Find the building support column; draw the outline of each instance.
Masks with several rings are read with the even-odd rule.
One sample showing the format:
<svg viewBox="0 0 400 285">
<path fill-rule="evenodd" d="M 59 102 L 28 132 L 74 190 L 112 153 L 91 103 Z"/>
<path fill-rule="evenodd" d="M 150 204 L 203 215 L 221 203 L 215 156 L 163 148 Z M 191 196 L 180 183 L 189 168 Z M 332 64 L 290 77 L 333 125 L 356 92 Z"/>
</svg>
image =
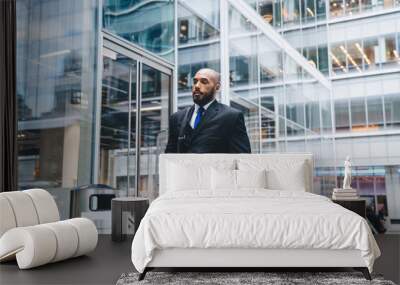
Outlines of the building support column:
<svg viewBox="0 0 400 285">
<path fill-rule="evenodd" d="M 220 61 L 221 67 L 221 72 L 220 70 L 221 78 L 221 87 L 220 96 L 221 94 L 220 100 L 222 104 L 230 105 L 230 81 L 229 58 L 229 5 L 227 0 L 220 0 L 220 49 L 221 57 L 220 55 L 221 63 Z"/>
</svg>

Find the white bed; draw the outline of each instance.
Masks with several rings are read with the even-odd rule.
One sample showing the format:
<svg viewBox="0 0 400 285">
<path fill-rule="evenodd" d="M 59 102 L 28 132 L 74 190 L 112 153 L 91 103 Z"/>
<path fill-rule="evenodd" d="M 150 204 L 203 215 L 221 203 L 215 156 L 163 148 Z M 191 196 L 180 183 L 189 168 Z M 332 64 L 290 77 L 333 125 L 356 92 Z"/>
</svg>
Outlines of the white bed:
<svg viewBox="0 0 400 285">
<path fill-rule="evenodd" d="M 370 278 L 374 260 L 381 254 L 366 221 L 356 214 L 343 208 L 324 197 L 312 193 L 313 162 L 311 154 L 266 154 L 258 155 L 240 154 L 196 155 L 169 154 L 160 156 L 160 197 L 153 202 L 142 221 L 134 238 L 132 246 L 132 261 L 137 270 L 142 273 L 141 279 L 149 269 L 157 267 L 347 267 L 361 268 L 366 278 Z M 264 176 L 267 184 L 262 189 L 259 184 L 264 182 Z"/>
</svg>

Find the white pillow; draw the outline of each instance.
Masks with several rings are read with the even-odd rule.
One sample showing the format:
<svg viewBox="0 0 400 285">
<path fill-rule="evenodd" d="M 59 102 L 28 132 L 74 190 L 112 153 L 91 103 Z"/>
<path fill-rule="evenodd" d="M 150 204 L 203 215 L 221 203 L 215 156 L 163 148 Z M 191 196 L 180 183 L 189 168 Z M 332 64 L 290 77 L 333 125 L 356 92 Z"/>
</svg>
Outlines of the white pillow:
<svg viewBox="0 0 400 285">
<path fill-rule="evenodd" d="M 203 189 L 207 190 L 211 190 L 211 175 L 209 167 L 204 167 L 197 165 L 189 165 L 173 163 L 169 163 L 168 168 L 167 187 L 167 191 L 180 191 L 199 190 Z"/>
<path fill-rule="evenodd" d="M 266 168 L 261 170 L 236 170 L 237 180 L 237 185 L 238 189 L 245 188 L 267 188 L 267 172 Z"/>
<path fill-rule="evenodd" d="M 212 189 L 215 191 L 219 191 L 223 190 L 228 191 L 233 191 L 237 189 L 237 187 L 236 170 L 228 169 L 222 169 L 212 168 Z"/>
<path fill-rule="evenodd" d="M 304 160 L 292 159 L 287 158 L 283 159 L 278 157 L 274 158 L 267 159 L 239 159 L 237 162 L 239 170 L 256 171 L 262 169 L 266 169 L 267 187 L 268 189 L 275 190 L 302 191 L 306 191 L 306 173 L 305 169 L 306 165 Z"/>
<path fill-rule="evenodd" d="M 299 161 L 289 162 L 285 161 L 277 164 L 275 167 L 268 170 L 267 173 L 268 188 L 276 190 L 301 191 L 306 191 L 305 186 L 306 183 L 305 178 L 305 165 L 304 161 L 300 162 Z"/>
</svg>

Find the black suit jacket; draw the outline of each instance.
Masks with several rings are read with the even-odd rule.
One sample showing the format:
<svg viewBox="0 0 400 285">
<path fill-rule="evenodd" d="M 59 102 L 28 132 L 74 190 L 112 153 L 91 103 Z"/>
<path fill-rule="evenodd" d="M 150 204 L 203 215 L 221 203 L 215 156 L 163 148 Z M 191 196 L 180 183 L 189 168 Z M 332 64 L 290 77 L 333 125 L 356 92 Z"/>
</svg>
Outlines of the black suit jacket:
<svg viewBox="0 0 400 285">
<path fill-rule="evenodd" d="M 200 122 L 196 129 L 191 128 L 190 123 L 194 110 L 194 105 L 188 107 L 173 114 L 170 119 L 169 126 L 169 134 L 168 143 L 165 152 L 168 153 L 251 153 L 251 148 L 245 125 L 243 114 L 239 111 L 220 103 L 215 100 L 207 109 L 204 113 Z"/>
</svg>

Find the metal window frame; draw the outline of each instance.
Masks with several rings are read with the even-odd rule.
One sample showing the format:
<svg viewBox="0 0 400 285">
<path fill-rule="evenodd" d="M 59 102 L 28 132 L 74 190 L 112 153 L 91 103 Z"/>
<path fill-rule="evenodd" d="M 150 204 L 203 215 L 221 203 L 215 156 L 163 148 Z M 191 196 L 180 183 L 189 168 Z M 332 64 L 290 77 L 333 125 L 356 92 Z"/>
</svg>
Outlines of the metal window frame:
<svg viewBox="0 0 400 285">
<path fill-rule="evenodd" d="M 228 3 L 237 10 L 245 17 L 270 40 L 279 47 L 293 60 L 300 66 L 302 66 L 310 75 L 327 88 L 331 90 L 331 82 L 319 71 L 315 67 L 311 66 L 303 56 L 295 49 L 267 23 L 263 20 L 257 12 L 250 8 L 247 3 L 242 0 L 221 0 L 221 2 L 226 2 Z M 224 27 L 221 25 L 221 33 Z"/>
<path fill-rule="evenodd" d="M 141 117 L 142 89 L 142 73 L 144 64 L 168 76 L 169 76 L 169 90 L 170 94 L 168 106 L 170 113 L 176 106 L 174 99 L 174 86 L 176 71 L 175 65 L 164 59 L 104 29 L 99 32 L 100 35 L 98 41 L 97 76 L 96 80 L 97 82 L 95 114 L 95 130 L 93 135 L 94 141 L 92 176 L 92 183 L 98 183 L 99 176 L 100 138 L 101 116 L 101 101 L 103 66 L 103 49 L 108 49 L 132 59 L 136 61 L 136 99 L 137 103 L 136 110 L 136 143 L 135 147 L 136 151 L 135 162 L 135 196 L 139 196 L 140 156 Z M 129 120 L 128 125 L 129 129 L 128 146 L 128 158 L 131 148 L 130 144 L 131 116 L 131 97 L 132 93 L 130 89 L 131 84 L 129 84 Z M 129 159 L 127 159 L 127 174 L 128 196 L 129 194 L 129 179 L 130 175 L 129 170 Z M 101 25 L 101 13 L 99 19 L 99 25 Z M 132 80 L 132 74 L 130 74 L 130 80 Z"/>
</svg>

